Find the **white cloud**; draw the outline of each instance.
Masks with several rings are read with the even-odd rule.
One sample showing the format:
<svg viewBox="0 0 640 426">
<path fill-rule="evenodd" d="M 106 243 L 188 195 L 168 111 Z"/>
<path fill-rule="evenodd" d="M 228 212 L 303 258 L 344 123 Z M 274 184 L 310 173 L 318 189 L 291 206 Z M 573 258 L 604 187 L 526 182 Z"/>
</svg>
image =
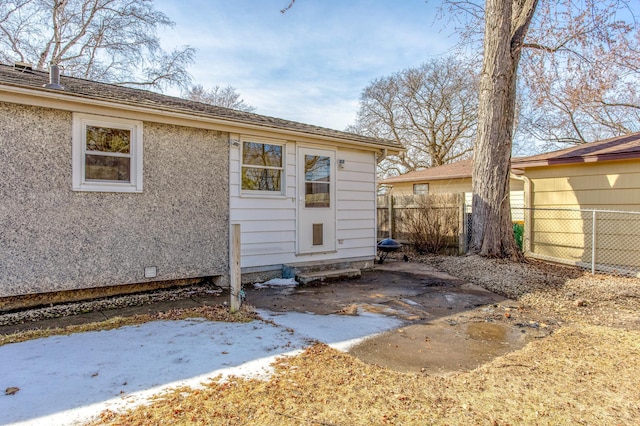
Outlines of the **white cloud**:
<svg viewBox="0 0 640 426">
<path fill-rule="evenodd" d="M 355 120 L 360 92 L 374 79 L 422 63 L 430 57 L 442 53 L 453 43 L 431 26 L 435 8 L 421 0 L 406 0 L 402 2 L 383 2 L 372 0 L 352 0 L 347 2 L 334 0 L 312 1 L 300 0 L 284 15 L 279 10 L 289 4 L 289 0 L 213 0 L 209 1 L 185 0 L 179 3 L 160 0 L 156 6 L 177 23 L 175 28 L 162 34 L 165 47 L 188 44 L 198 50 L 196 64 L 191 69 L 195 82 L 206 87 L 233 85 L 247 103 L 256 106 L 257 113 L 314 124 L 341 130 Z"/>
</svg>

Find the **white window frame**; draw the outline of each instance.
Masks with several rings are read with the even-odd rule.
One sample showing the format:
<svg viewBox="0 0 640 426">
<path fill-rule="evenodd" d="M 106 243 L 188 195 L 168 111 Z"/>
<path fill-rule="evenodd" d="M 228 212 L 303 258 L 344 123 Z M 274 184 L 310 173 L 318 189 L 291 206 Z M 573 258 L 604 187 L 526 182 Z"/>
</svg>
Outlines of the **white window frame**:
<svg viewBox="0 0 640 426">
<path fill-rule="evenodd" d="M 86 114 L 73 113 L 72 156 L 73 168 L 72 189 L 76 191 L 105 192 L 118 192 L 139 193 L 143 192 L 143 123 L 140 121 Z M 86 140 L 86 126 L 94 126 L 129 130 L 131 135 L 130 146 L 130 182 L 85 180 Z"/>
<path fill-rule="evenodd" d="M 429 183 L 419 183 L 417 184 L 413 184 L 413 194 L 416 195 L 428 195 L 429 193 Z M 417 192 L 417 187 L 427 188 L 426 189 L 426 191 L 422 192 L 424 191 Z"/>
<path fill-rule="evenodd" d="M 286 151 L 287 145 L 284 141 L 274 140 L 258 137 L 245 136 L 240 138 L 240 156 L 239 160 L 240 166 L 239 183 L 241 194 L 246 195 L 253 195 L 277 197 L 284 196 L 286 192 L 286 159 L 287 153 Z M 263 168 L 275 170 L 280 170 L 281 174 L 280 185 L 280 191 L 258 190 L 242 189 L 242 170 L 245 165 L 243 161 L 244 142 L 251 143 L 280 146 L 282 150 L 282 163 L 280 167 L 256 167 L 257 168 Z M 255 167 L 251 165 L 247 165 L 247 167 Z"/>
</svg>

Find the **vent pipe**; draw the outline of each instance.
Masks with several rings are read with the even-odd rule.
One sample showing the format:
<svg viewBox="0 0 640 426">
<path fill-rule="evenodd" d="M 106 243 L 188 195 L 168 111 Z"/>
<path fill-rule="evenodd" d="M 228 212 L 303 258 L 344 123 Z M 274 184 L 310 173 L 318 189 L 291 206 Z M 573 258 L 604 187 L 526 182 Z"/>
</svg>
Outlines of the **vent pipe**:
<svg viewBox="0 0 640 426">
<path fill-rule="evenodd" d="M 49 79 L 49 83 L 42 86 L 49 89 L 60 90 L 66 90 L 60 83 L 60 75 L 59 66 L 55 64 L 50 65 Z"/>
</svg>

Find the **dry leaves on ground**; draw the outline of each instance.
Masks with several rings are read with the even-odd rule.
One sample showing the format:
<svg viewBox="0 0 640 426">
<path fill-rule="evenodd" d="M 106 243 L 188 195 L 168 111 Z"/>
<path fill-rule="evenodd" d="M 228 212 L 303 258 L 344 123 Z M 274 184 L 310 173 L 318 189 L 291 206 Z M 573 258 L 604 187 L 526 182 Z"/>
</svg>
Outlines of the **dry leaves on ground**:
<svg viewBox="0 0 640 426">
<path fill-rule="evenodd" d="M 444 378 L 400 373 L 364 363 L 348 355 L 320 344 L 309 348 L 299 356 L 279 359 L 275 373 L 268 381 L 233 377 L 223 381 L 214 381 L 203 389 L 176 389 L 160 396 L 151 404 L 120 415 L 107 411 L 96 424 L 123 425 L 195 424 L 309 425 L 434 424 L 635 424 L 640 418 L 640 404 L 636 397 L 636 390 L 640 384 L 640 364 L 631 361 L 640 354 L 640 333 L 591 326 L 581 329 L 571 326 L 522 350 L 500 358 L 474 371 Z M 624 352 L 629 358 L 619 356 L 618 350 Z"/>
</svg>

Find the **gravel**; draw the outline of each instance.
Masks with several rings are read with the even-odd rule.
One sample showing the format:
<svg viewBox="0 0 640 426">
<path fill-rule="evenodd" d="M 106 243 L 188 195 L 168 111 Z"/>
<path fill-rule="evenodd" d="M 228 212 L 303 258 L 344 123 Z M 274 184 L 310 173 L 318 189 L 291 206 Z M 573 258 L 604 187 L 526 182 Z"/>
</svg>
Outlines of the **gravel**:
<svg viewBox="0 0 640 426">
<path fill-rule="evenodd" d="M 617 327 L 628 329 L 640 329 L 640 279 L 606 274 L 592 274 L 583 270 L 532 260 L 523 263 L 519 263 L 498 259 L 491 259 L 472 255 L 468 256 L 420 256 L 414 260 L 429 264 L 438 269 L 519 302 L 522 308 L 546 317 L 555 317 L 558 321 Z"/>
<path fill-rule="evenodd" d="M 97 311 L 145 305 L 167 301 L 172 301 L 214 294 L 219 294 L 223 292 L 222 288 L 208 285 L 197 285 L 192 286 L 166 289 L 120 296 L 111 297 L 87 301 L 53 305 L 44 307 L 0 314 L 0 326 L 17 324 L 42 320 Z"/>
<path fill-rule="evenodd" d="M 531 260 L 521 263 L 498 259 L 490 259 L 477 256 L 453 256 L 425 255 L 413 256 L 411 260 L 429 264 L 437 269 L 469 282 L 479 285 L 491 291 L 517 301 L 521 308 L 546 318 L 553 318 L 559 322 L 573 322 L 633 329 L 640 329 L 640 279 L 602 274 L 593 275 L 580 269 Z M 165 301 L 170 301 L 221 293 L 223 289 L 207 285 L 197 285 L 74 303 L 70 303 L 0 314 L 0 326 L 10 325 L 95 311 L 145 305 Z"/>
</svg>

